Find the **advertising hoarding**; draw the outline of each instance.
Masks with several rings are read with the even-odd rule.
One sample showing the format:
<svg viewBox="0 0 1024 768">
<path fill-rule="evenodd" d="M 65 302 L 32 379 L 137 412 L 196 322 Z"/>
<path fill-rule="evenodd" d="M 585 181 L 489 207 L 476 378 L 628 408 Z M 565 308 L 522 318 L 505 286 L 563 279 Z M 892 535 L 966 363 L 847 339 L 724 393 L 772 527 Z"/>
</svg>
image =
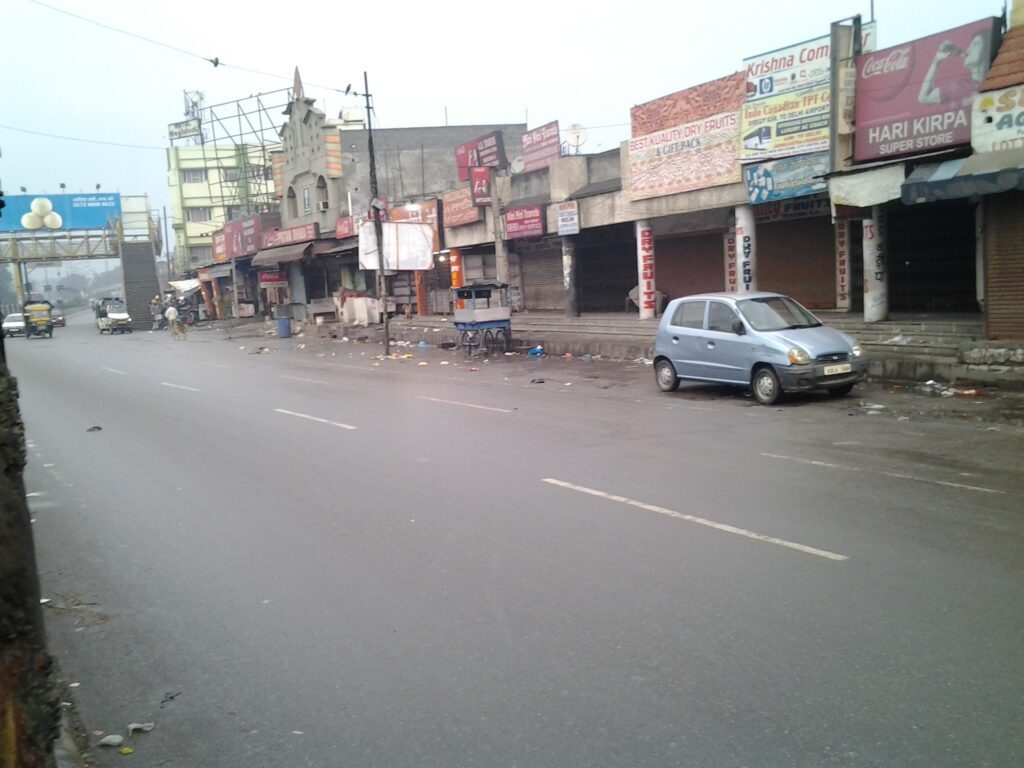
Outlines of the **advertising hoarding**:
<svg viewBox="0 0 1024 768">
<path fill-rule="evenodd" d="M 829 152 L 821 152 L 748 165 L 744 167 L 744 179 L 751 204 L 756 204 L 826 192 L 829 185 L 824 177 L 829 171 Z"/>
<path fill-rule="evenodd" d="M 492 181 L 491 170 L 489 167 L 473 167 L 469 169 L 470 175 L 470 188 L 473 205 L 480 207 L 492 205 L 493 201 Z"/>
<path fill-rule="evenodd" d="M 972 101 L 989 68 L 998 19 L 986 19 L 857 58 L 854 158 L 859 161 L 941 150 L 970 142 Z"/>
<path fill-rule="evenodd" d="M 44 233 L 55 230 L 104 229 L 122 216 L 121 198 L 119 193 L 79 194 L 5 195 L 6 206 L 0 219 L 0 232 L 33 232 Z"/>
<path fill-rule="evenodd" d="M 354 237 L 356 233 L 355 226 L 352 216 L 342 217 L 337 219 L 335 227 L 335 239 L 344 239 Z"/>
<path fill-rule="evenodd" d="M 738 112 L 726 112 L 643 136 L 631 139 L 628 146 L 630 167 L 630 198 L 637 200 L 738 182 L 742 179 L 738 158 L 740 121 Z"/>
<path fill-rule="evenodd" d="M 284 229 L 277 229 L 263 232 L 261 236 L 261 248 L 266 249 L 290 244 L 313 241 L 318 238 L 318 223 L 312 223 Z"/>
<path fill-rule="evenodd" d="M 558 229 L 558 235 L 563 236 L 578 234 L 580 231 L 579 207 L 577 201 L 560 202 L 555 205 L 557 215 Z"/>
<path fill-rule="evenodd" d="M 465 181 L 469 180 L 469 168 L 474 167 L 482 167 L 503 168 L 507 167 L 507 160 L 504 147 L 503 135 L 501 131 L 495 131 L 484 136 L 465 143 L 456 147 L 455 153 L 459 181 Z"/>
<path fill-rule="evenodd" d="M 434 199 L 393 207 L 390 212 L 389 220 L 393 222 L 410 222 L 421 223 L 429 225 L 433 233 L 432 247 L 434 252 L 440 251 L 439 216 L 438 200 Z"/>
</svg>

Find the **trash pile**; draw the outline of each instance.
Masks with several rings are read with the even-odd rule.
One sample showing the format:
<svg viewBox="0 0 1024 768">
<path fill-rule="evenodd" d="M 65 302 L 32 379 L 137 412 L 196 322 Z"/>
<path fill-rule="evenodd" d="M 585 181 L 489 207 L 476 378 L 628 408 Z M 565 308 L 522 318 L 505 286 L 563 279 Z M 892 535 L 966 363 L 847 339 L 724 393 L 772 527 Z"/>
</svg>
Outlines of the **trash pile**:
<svg viewBox="0 0 1024 768">
<path fill-rule="evenodd" d="M 986 393 L 983 388 L 969 387 L 959 387 L 945 384 L 930 380 L 918 386 L 917 391 L 921 394 L 947 398 L 956 396 L 969 397 L 983 397 Z"/>
</svg>

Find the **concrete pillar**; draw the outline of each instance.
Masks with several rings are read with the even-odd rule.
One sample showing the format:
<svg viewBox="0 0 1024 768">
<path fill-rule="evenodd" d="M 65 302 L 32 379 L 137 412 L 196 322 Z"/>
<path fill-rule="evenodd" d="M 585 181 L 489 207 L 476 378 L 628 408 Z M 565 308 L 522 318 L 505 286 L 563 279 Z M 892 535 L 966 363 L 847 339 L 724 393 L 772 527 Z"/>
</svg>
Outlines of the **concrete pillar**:
<svg viewBox="0 0 1024 768">
<path fill-rule="evenodd" d="M 872 218 L 863 220 L 863 274 L 864 296 L 864 322 L 880 322 L 887 318 L 889 306 L 888 293 L 888 276 L 884 237 L 884 213 L 880 206 L 872 206 Z"/>
<path fill-rule="evenodd" d="M 414 272 L 417 309 L 418 317 L 425 317 L 429 315 L 429 305 L 426 274 L 425 270 L 417 270 Z"/>
<path fill-rule="evenodd" d="M 655 272 L 653 229 L 650 220 L 640 220 L 635 223 L 635 234 L 637 246 L 638 292 L 639 319 L 651 319 L 655 317 L 656 301 Z"/>
<path fill-rule="evenodd" d="M 757 291 L 757 279 L 756 225 L 752 205 L 740 205 L 735 208 L 735 226 L 739 279 L 736 291 L 740 293 Z"/>
<path fill-rule="evenodd" d="M 563 282 L 565 293 L 565 311 L 567 317 L 580 317 L 578 296 L 577 273 L 576 245 L 572 236 L 562 236 L 561 241 L 563 276 Z"/>
<path fill-rule="evenodd" d="M 733 230 L 727 230 L 723 235 L 724 270 L 725 276 L 725 282 L 724 291 L 732 293 L 736 293 L 738 289 L 739 280 L 737 254 L 737 246 L 736 235 Z"/>
</svg>

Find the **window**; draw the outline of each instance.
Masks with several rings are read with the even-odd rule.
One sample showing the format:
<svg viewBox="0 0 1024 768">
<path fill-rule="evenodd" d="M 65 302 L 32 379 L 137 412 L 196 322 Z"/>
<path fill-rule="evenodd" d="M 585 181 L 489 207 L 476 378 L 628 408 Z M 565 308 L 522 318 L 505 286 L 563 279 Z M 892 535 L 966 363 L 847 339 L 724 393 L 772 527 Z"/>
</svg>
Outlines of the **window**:
<svg viewBox="0 0 1024 768">
<path fill-rule="evenodd" d="M 221 170 L 222 179 L 223 181 L 234 182 L 240 178 L 240 170 L 234 166 L 230 168 L 225 168 Z"/>
<path fill-rule="evenodd" d="M 212 258 L 212 246 L 192 246 L 188 248 L 190 259 L 194 262 L 199 262 L 210 261 Z"/>
<path fill-rule="evenodd" d="M 207 179 L 207 171 L 203 168 L 198 168 L 196 169 L 182 169 L 180 172 L 180 177 L 181 183 L 206 183 Z"/>
<path fill-rule="evenodd" d="M 730 333 L 734 333 L 733 324 L 738 318 L 732 309 L 726 304 L 722 302 L 714 301 L 710 303 L 708 315 L 708 330 Z"/>
<path fill-rule="evenodd" d="M 289 187 L 286 197 L 287 197 L 287 210 L 289 218 L 293 219 L 298 217 L 297 201 L 294 189 Z"/>
<path fill-rule="evenodd" d="M 302 189 L 303 195 L 303 210 L 304 214 L 310 214 L 312 210 L 311 206 L 310 187 L 306 187 Z"/>
<path fill-rule="evenodd" d="M 745 300 L 738 302 L 739 310 L 750 325 L 758 331 L 774 331 L 794 328 L 817 327 L 822 325 L 812 314 L 791 298 L 783 296 L 770 296 L 762 298 Z"/>
<path fill-rule="evenodd" d="M 703 328 L 703 323 L 705 311 L 706 301 L 687 301 L 679 305 L 673 318 L 673 325 L 689 328 L 699 329 Z"/>
<path fill-rule="evenodd" d="M 212 209 L 209 207 L 192 207 L 186 209 L 187 222 L 209 222 L 212 218 Z"/>
<path fill-rule="evenodd" d="M 320 176 L 317 180 L 317 197 L 318 209 L 321 208 L 320 203 L 328 203 L 329 201 L 327 184 L 324 177 Z"/>
<path fill-rule="evenodd" d="M 226 221 L 234 221 L 242 218 L 242 207 L 237 205 L 230 205 L 226 207 Z"/>
</svg>

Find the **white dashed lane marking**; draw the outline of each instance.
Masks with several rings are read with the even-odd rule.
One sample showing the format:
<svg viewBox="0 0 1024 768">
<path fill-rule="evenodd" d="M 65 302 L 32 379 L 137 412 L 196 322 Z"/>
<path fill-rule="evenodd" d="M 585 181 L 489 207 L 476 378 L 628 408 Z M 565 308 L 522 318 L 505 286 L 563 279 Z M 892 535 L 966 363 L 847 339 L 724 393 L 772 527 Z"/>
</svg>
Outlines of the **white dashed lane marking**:
<svg viewBox="0 0 1024 768">
<path fill-rule="evenodd" d="M 356 430 L 358 427 L 306 414 L 278 408 L 273 410 L 277 413 L 288 415 L 328 425 L 347 430 Z"/>
</svg>

